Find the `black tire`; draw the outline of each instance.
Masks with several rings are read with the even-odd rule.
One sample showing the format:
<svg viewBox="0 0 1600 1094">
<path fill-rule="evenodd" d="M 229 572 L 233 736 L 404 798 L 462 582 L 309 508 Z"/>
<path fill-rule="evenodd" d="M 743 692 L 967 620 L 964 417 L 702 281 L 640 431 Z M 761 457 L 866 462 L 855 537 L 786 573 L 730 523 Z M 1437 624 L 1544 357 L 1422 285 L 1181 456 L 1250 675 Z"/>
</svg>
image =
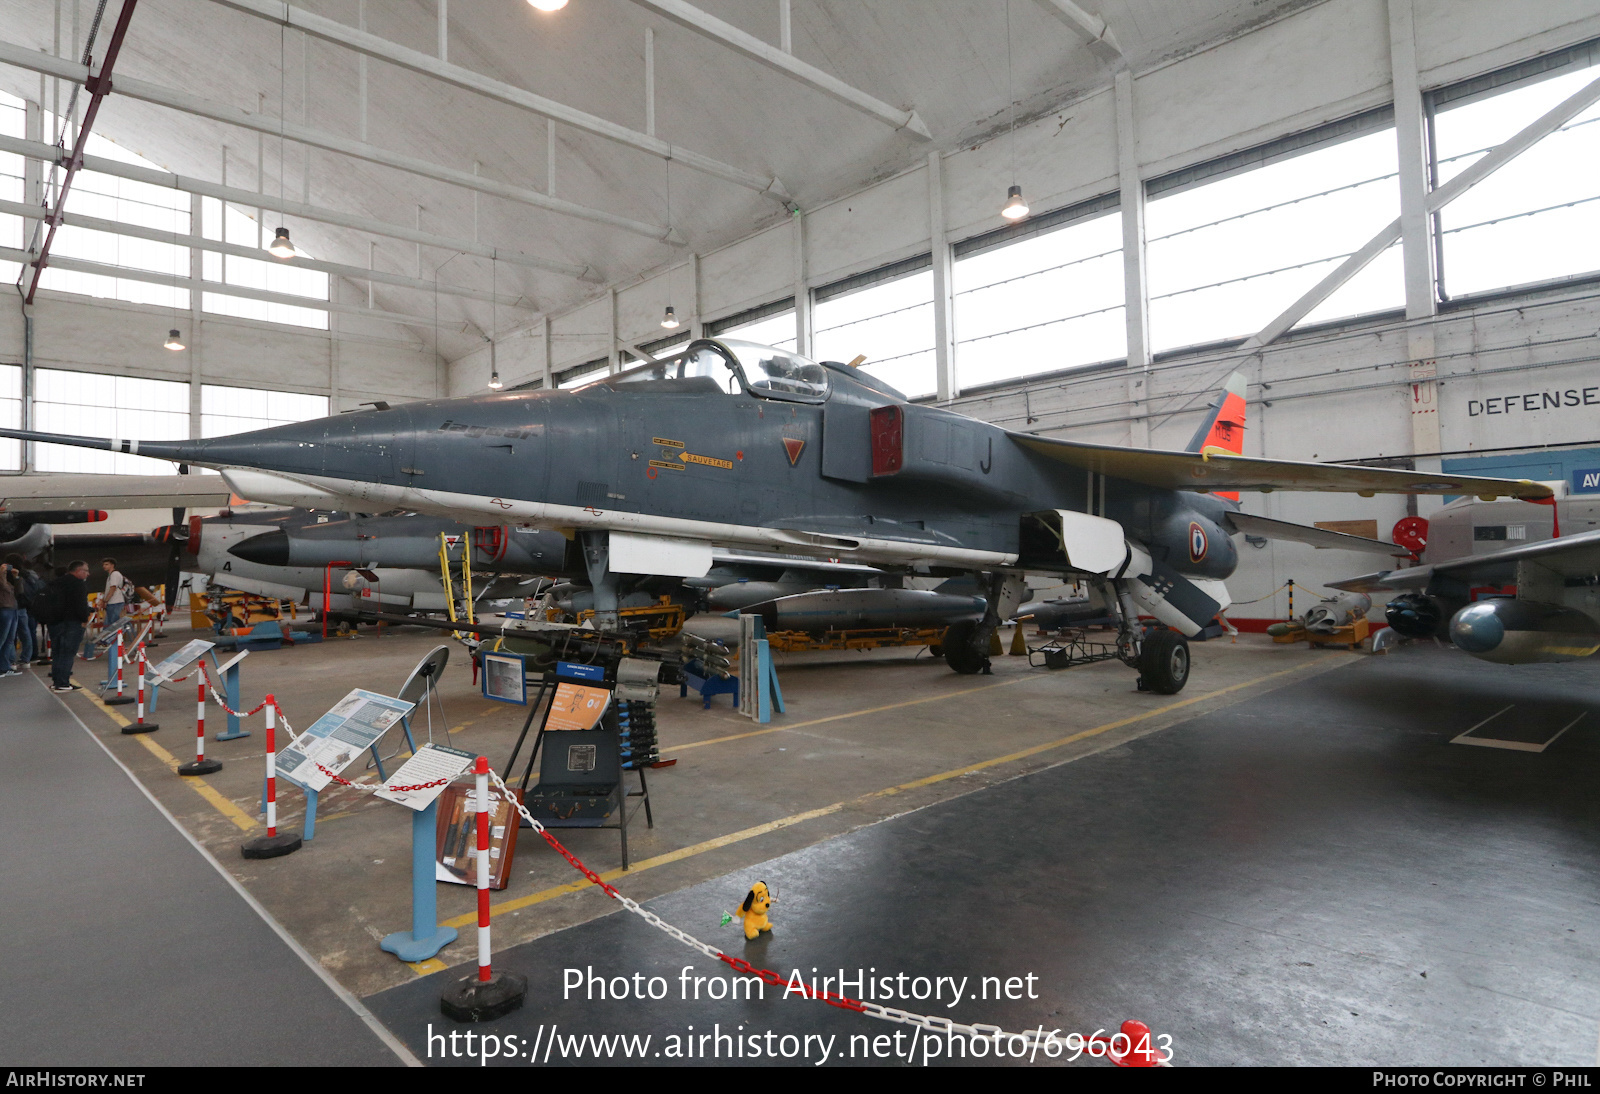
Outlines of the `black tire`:
<svg viewBox="0 0 1600 1094">
<path fill-rule="evenodd" d="M 1177 693 L 1183 689 L 1189 676 L 1190 660 L 1187 639 L 1182 635 L 1167 628 L 1150 632 L 1143 641 L 1139 661 L 1141 679 L 1145 687 L 1154 693 L 1168 695 Z"/>
<path fill-rule="evenodd" d="M 986 637 L 980 649 L 977 640 L 980 622 L 973 620 L 963 620 L 951 625 L 946 631 L 940 643 L 942 655 L 950 668 L 957 673 L 969 675 L 981 673 L 988 663 Z"/>
</svg>

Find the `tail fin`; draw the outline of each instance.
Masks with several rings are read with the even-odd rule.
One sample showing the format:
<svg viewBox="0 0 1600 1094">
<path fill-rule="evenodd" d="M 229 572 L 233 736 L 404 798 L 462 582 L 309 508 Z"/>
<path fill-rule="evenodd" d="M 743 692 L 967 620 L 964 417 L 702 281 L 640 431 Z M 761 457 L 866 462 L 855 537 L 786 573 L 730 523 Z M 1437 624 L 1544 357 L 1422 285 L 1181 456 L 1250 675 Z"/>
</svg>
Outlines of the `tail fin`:
<svg viewBox="0 0 1600 1094">
<path fill-rule="evenodd" d="M 1235 371 L 1227 378 L 1222 389 L 1209 405 L 1209 410 L 1185 450 L 1192 453 L 1242 455 L 1243 436 L 1246 425 L 1246 379 L 1242 373 Z M 1217 496 L 1238 502 L 1239 493 L 1217 491 Z"/>
</svg>

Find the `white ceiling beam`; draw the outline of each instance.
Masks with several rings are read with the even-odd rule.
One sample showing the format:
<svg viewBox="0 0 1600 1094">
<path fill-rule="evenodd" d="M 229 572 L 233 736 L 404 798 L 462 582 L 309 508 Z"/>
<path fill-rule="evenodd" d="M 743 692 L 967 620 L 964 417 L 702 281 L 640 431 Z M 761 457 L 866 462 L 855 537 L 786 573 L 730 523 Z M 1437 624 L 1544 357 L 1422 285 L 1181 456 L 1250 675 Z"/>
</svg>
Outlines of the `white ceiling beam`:
<svg viewBox="0 0 1600 1094">
<path fill-rule="evenodd" d="M 632 0 L 638 5 L 674 23 L 723 45 L 744 56 L 792 78 L 898 130 L 905 130 L 924 140 L 932 140 L 932 135 L 915 111 L 899 109 L 852 86 L 832 75 L 795 57 L 786 50 L 772 45 L 682 0 Z"/>
<path fill-rule="evenodd" d="M 298 8 L 281 0 L 212 0 L 224 7 L 286 26 L 377 59 L 422 74 L 595 135 L 783 200 L 789 197 L 778 178 L 752 173 L 492 78 Z"/>
<path fill-rule="evenodd" d="M 381 149 L 364 141 L 355 140 L 277 118 L 272 118 L 141 80 L 119 76 L 113 83 L 113 93 L 186 113 L 352 157 L 562 215 L 612 227 L 676 245 L 685 243 L 681 235 L 667 226 L 645 222 L 580 205 L 525 187 L 521 187 Z M 0 62 L 81 85 L 89 75 L 89 67 L 10 43 L 0 42 Z"/>
<path fill-rule="evenodd" d="M 1111 30 L 1104 20 L 1087 11 L 1071 0 L 1037 0 L 1039 6 L 1081 36 L 1095 52 L 1108 60 L 1119 61 L 1125 59 L 1122 50 Z"/>
<path fill-rule="evenodd" d="M 463 286 L 440 284 L 403 275 L 308 258 L 298 255 L 285 259 L 265 255 L 261 249 L 219 241 L 189 234 L 176 234 L 149 227 L 67 212 L 61 217 L 64 225 L 136 238 L 314 271 L 365 282 L 376 282 L 428 292 L 434 292 L 517 308 L 539 311 L 525 297 L 492 293 Z M 9 214 L 32 220 L 43 220 L 48 214 L 44 208 L 0 199 L 0 214 Z"/>
<path fill-rule="evenodd" d="M 441 236 L 363 216 L 340 212 L 290 200 L 274 200 L 270 195 L 93 156 L 84 156 L 84 168 L 97 172 L 218 199 L 243 207 L 274 212 L 282 211 L 285 215 L 476 256 L 533 269 L 545 270 L 599 284 L 604 280 L 589 267 L 563 263 L 460 238 Z M 49 144 L 0 135 L 0 150 L 52 163 L 60 162 L 65 153 Z"/>
<path fill-rule="evenodd" d="M 1456 176 L 1427 195 L 1425 209 L 1429 217 L 1600 100 L 1600 78 L 1597 78 L 1483 156 Z M 1248 351 L 1270 343 L 1285 333 L 1402 236 L 1402 221 L 1396 218 L 1264 328 L 1243 343 L 1240 349 Z"/>
<path fill-rule="evenodd" d="M 97 275 L 241 298 L 331 312 L 431 330 L 435 330 L 435 321 L 429 317 L 412 316 L 294 295 L 178 276 L 67 257 L 51 254 L 48 268 Z M 0 260 L 13 261 L 31 265 L 36 256 L 32 252 L 0 246 Z M 438 329 L 465 333 L 467 323 L 439 324 Z"/>
</svg>

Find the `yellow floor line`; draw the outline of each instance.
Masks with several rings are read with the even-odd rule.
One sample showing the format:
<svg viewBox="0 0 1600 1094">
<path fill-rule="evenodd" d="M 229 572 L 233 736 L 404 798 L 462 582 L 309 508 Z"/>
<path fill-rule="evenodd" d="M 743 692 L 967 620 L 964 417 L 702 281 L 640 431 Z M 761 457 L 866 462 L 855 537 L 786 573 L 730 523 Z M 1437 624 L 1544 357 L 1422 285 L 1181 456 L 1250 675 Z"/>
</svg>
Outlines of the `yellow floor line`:
<svg viewBox="0 0 1600 1094">
<path fill-rule="evenodd" d="M 257 823 L 232 802 L 222 795 L 199 777 L 181 777 L 183 782 L 220 813 L 243 831 L 250 831 L 257 827 Z M 136 737 L 137 741 L 162 763 L 175 773 L 180 763 L 174 756 L 144 733 Z M 131 725 L 131 721 L 95 696 L 85 693 L 85 697 L 111 719 L 119 728 Z"/>
<path fill-rule="evenodd" d="M 624 870 L 619 869 L 599 874 L 602 879 L 609 882 L 695 856 L 878 799 L 952 779 L 1056 749 L 1120 728 L 1322 664 L 1309 662 L 1169 704 L 1006 755 L 868 793 L 849 800 L 792 815 L 643 860 Z M 525 908 L 593 886 L 586 878 L 492 905 L 491 917 Z M 476 911 L 442 922 L 446 926 L 459 928 L 477 923 Z M 966 694 L 1020 681 L 1007 681 L 944 695 Z M 804 725 L 854 716 L 838 715 L 799 724 Z M 885 711 L 924 700 L 875 708 Z"/>
<path fill-rule="evenodd" d="M 670 746 L 668 752 L 673 753 L 694 748 L 744 739 L 761 735 L 863 716 L 1011 685 L 1034 679 L 1044 679 L 1037 676 L 1024 676 L 956 691 L 946 692 L 891 704 L 752 731 L 695 742 Z"/>
</svg>

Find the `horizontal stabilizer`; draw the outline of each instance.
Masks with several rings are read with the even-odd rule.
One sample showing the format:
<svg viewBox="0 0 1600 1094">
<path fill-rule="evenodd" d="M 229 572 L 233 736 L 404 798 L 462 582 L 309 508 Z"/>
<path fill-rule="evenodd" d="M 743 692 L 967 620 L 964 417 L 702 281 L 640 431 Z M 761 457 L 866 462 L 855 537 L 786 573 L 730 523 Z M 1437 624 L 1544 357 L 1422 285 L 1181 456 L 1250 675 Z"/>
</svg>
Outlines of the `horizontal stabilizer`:
<svg viewBox="0 0 1600 1094">
<path fill-rule="evenodd" d="M 1063 464 L 1115 478 L 1159 488 L 1202 492 L 1246 490 L 1266 493 L 1279 490 L 1388 494 L 1471 495 L 1490 499 L 1503 496 L 1533 500 L 1554 496 L 1550 487 L 1526 480 L 1514 480 L 1347 465 L 1274 460 L 1222 454 L 1161 451 L 1092 444 L 1011 432 L 1012 439 L 1022 447 Z"/>
<path fill-rule="evenodd" d="M 1334 549 L 1369 552 L 1396 557 L 1408 557 L 1409 551 L 1395 544 L 1382 541 L 1240 512 L 1228 513 L 1226 520 L 1236 532 L 1272 539 L 1298 542 L 1320 549 Z"/>
</svg>

